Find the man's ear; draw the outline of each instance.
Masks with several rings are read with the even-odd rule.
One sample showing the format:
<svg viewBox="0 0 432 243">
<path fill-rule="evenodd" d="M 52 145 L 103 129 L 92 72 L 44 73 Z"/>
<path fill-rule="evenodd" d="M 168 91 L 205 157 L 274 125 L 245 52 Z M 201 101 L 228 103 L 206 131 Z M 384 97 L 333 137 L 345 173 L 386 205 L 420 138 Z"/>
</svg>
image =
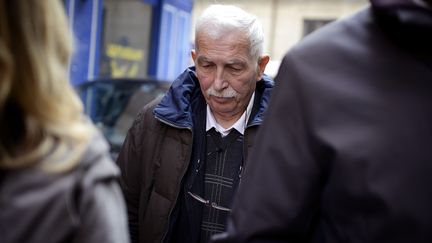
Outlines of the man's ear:
<svg viewBox="0 0 432 243">
<path fill-rule="evenodd" d="M 196 54 L 196 50 L 191 50 L 191 56 L 194 62 L 195 62 L 197 55 Z"/>
<path fill-rule="evenodd" d="M 261 56 L 258 62 L 258 70 L 257 81 L 261 80 L 265 70 L 266 66 L 268 63 L 270 59 L 269 55 L 264 55 L 262 56 Z"/>
</svg>

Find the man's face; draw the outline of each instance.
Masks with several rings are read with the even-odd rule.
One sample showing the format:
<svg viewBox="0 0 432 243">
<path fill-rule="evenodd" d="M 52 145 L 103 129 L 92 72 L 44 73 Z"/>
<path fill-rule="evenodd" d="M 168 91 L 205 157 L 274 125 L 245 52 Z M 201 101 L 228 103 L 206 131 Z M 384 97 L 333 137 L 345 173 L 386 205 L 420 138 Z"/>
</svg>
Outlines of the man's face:
<svg viewBox="0 0 432 243">
<path fill-rule="evenodd" d="M 255 89 L 257 81 L 261 79 L 263 73 L 268 60 L 267 56 L 259 60 L 254 60 L 250 57 L 248 40 L 244 36 L 244 34 L 234 33 L 228 33 L 222 37 L 216 40 L 209 38 L 204 34 L 197 36 L 197 50 L 192 52 L 192 57 L 195 63 L 197 76 L 204 96 L 206 101 L 216 118 L 221 117 L 228 119 L 235 117 L 239 117 L 245 110 L 249 102 L 251 96 Z"/>
</svg>

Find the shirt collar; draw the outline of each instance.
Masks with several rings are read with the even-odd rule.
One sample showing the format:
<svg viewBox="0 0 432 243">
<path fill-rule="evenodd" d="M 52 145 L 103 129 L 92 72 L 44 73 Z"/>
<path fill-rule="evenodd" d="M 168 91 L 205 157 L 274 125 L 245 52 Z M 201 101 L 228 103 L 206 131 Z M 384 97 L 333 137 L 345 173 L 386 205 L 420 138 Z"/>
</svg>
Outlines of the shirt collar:
<svg viewBox="0 0 432 243">
<path fill-rule="evenodd" d="M 217 131 L 222 134 L 223 137 L 229 134 L 229 133 L 233 128 L 243 135 L 246 127 L 247 122 L 249 119 L 252 110 L 255 93 L 256 92 L 254 92 L 251 97 L 248 105 L 247 108 L 240 118 L 230 127 L 226 129 L 221 126 L 216 120 L 214 117 L 208 104 L 207 105 L 206 126 L 206 131 L 208 131 L 212 128 L 214 127 L 216 131 Z"/>
</svg>

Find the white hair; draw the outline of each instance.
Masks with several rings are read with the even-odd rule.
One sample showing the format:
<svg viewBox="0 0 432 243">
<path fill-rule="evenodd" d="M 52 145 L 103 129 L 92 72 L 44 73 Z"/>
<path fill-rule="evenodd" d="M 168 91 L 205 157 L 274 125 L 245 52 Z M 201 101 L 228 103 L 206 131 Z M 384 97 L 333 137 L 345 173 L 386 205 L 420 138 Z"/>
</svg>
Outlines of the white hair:
<svg viewBox="0 0 432 243">
<path fill-rule="evenodd" d="M 257 17 L 244 11 L 240 8 L 232 5 L 223 5 L 215 4 L 208 7 L 197 20 L 195 32 L 196 39 L 200 34 L 204 33 L 212 39 L 218 39 L 225 33 L 228 31 L 240 31 L 244 33 L 249 41 L 249 47 L 250 57 L 258 59 L 263 53 L 264 39 L 264 35 L 261 24 Z M 196 41 L 196 48 L 199 48 Z"/>
</svg>

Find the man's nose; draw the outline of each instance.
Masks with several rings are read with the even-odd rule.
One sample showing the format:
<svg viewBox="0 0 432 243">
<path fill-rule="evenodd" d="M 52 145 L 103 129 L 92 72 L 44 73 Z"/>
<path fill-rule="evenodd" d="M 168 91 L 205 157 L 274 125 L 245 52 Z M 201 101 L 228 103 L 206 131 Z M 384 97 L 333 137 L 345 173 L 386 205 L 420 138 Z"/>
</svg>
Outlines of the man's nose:
<svg viewBox="0 0 432 243">
<path fill-rule="evenodd" d="M 216 72 L 216 74 L 214 82 L 214 88 L 219 91 L 224 89 L 224 88 L 228 87 L 228 83 L 225 76 L 226 76 L 223 68 L 218 68 Z"/>
</svg>

